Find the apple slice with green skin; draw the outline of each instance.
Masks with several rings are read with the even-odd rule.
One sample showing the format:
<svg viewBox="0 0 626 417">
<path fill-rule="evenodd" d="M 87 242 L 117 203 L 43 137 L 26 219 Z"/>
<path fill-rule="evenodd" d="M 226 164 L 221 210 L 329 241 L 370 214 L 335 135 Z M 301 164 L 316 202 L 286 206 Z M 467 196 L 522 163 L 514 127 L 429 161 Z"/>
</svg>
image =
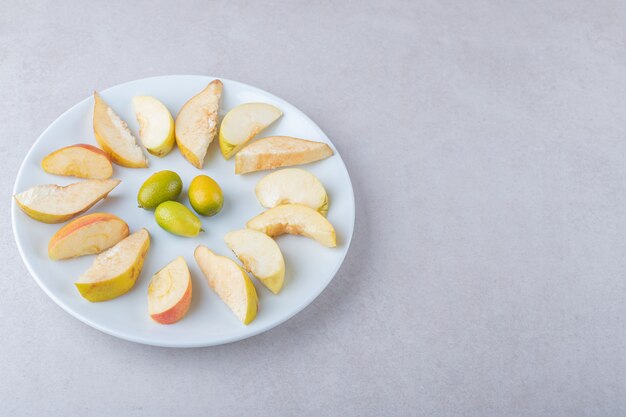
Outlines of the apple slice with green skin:
<svg viewBox="0 0 626 417">
<path fill-rule="evenodd" d="M 19 208 L 34 219 L 46 223 L 62 223 L 86 211 L 100 200 L 105 198 L 121 181 L 116 179 L 107 179 L 105 180 L 88 180 L 71 184 L 67 186 L 60 186 L 52 184 L 35 186 L 14 196 Z"/>
<path fill-rule="evenodd" d="M 334 228 L 330 222 L 317 211 L 309 207 L 298 204 L 283 204 L 267 210 L 261 214 L 248 221 L 247 226 L 249 228 L 266 234 L 271 237 L 287 234 L 301 235 L 311 238 L 328 247 L 336 247 L 336 234 Z"/>
<path fill-rule="evenodd" d="M 174 128 L 174 120 L 171 114 L 165 105 L 154 97 L 148 96 L 137 96 L 133 98 L 133 102 L 136 118 L 139 124 L 139 133 L 141 141 L 148 152 L 158 157 L 162 157 L 169 153 L 174 145 L 175 141 Z"/>
<path fill-rule="evenodd" d="M 176 142 L 183 156 L 193 165 L 197 168 L 201 169 L 209 146 L 217 134 L 219 102 L 222 94 L 223 85 L 220 80 L 214 80 L 202 91 L 185 103 L 176 117 L 175 128 L 175 132 Z"/>
<path fill-rule="evenodd" d="M 129 232 L 128 226 L 123 220 L 116 216 L 108 213 L 94 213 L 77 218 L 58 230 L 49 241 L 48 250 L 49 259 L 58 260 L 65 259 L 92 254 L 97 254 L 113 246 L 128 236 Z"/>
<path fill-rule="evenodd" d="M 177 322 L 185 316 L 189 308 L 192 297 L 192 283 L 190 273 L 187 265 L 183 257 L 179 256 L 154 275 L 151 280 L 148 289 L 148 301 L 149 313 L 152 319 L 161 324 L 171 324 Z"/>
<path fill-rule="evenodd" d="M 86 144 L 79 144 L 65 147 L 51 153 L 42 160 L 42 167 L 45 172 L 56 175 L 69 176 L 91 179 L 105 179 L 110 178 L 113 172 L 111 161 L 107 154 L 99 148 Z"/>
<path fill-rule="evenodd" d="M 120 296 L 126 293 L 134 286 L 143 266 L 145 257 L 150 245 L 150 237 L 147 229 L 142 229 L 127 237 L 108 250 L 97 255 L 91 267 L 82 275 L 78 279 L 75 285 L 82 296 L 89 301 L 94 302 L 106 301 Z"/>
<path fill-rule="evenodd" d="M 144 153 L 126 124 L 100 96 L 97 92 L 94 92 L 94 103 L 93 126 L 95 137 L 98 143 L 114 162 L 122 166 L 133 168 L 142 168 L 148 166 L 148 161 Z"/>
<path fill-rule="evenodd" d="M 284 259 L 281 250 L 275 241 L 264 233 L 249 229 L 242 229 L 227 233 L 224 238 L 226 243 L 243 264 L 243 268 L 252 274 L 271 291 L 275 294 L 279 293 L 284 283 L 285 269 Z"/>
<path fill-rule="evenodd" d="M 328 211 L 328 196 L 326 190 L 318 179 L 312 174 L 307 171 L 296 168 L 287 168 L 267 175 L 258 182 L 255 188 L 255 192 L 260 204 L 267 208 L 272 208 L 281 204 L 295 203 L 304 205 L 319 211 L 322 215 L 326 215 Z"/>
<path fill-rule="evenodd" d="M 262 170 L 273 169 L 288 166 L 300 165 L 317 161 L 324 159 L 333 155 L 332 149 L 325 143 L 312 141 L 285 136 L 273 136 L 260 139 L 252 143 L 237 153 L 236 157 L 235 174 L 242 174 Z"/>
<path fill-rule="evenodd" d="M 229 111 L 222 121 L 220 129 L 219 138 L 220 148 L 224 157 L 228 160 L 234 155 L 259 133 L 283 115 L 282 111 L 274 106 L 266 103 L 247 103 L 238 106 Z"/>
<path fill-rule="evenodd" d="M 201 245 L 195 249 L 194 256 L 198 265 L 205 276 L 209 285 L 231 310 L 240 321 L 246 325 L 253 321 L 256 316 L 258 308 L 258 299 L 255 287 L 245 271 L 232 260 L 226 257 L 217 255 L 205 246 Z"/>
</svg>

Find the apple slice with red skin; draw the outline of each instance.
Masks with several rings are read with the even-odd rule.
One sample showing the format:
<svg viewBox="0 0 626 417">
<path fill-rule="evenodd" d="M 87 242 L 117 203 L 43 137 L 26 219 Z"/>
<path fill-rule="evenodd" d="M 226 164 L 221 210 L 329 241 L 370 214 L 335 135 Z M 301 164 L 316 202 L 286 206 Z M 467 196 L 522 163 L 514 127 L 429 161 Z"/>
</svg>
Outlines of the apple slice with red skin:
<svg viewBox="0 0 626 417">
<path fill-rule="evenodd" d="M 44 158 L 42 162 L 42 168 L 48 173 L 56 175 L 69 176 L 91 179 L 106 179 L 111 177 L 113 172 L 112 164 L 108 155 L 102 150 L 94 146 L 86 144 L 79 144 L 65 147 L 53 152 Z"/>
<path fill-rule="evenodd" d="M 179 256 L 154 275 L 151 280 L 148 289 L 148 297 L 149 313 L 152 319 L 161 324 L 171 324 L 176 322 L 183 318 L 187 312 L 189 308 L 192 296 L 192 283 L 188 267 L 183 257 Z"/>
</svg>

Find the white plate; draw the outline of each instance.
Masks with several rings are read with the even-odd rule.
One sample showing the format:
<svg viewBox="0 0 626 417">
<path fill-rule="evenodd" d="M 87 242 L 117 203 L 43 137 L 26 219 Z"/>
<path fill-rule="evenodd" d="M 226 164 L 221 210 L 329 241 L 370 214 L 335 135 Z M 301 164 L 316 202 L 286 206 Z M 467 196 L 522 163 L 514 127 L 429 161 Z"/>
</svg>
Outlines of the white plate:
<svg viewBox="0 0 626 417">
<path fill-rule="evenodd" d="M 255 184 L 271 170 L 243 175 L 234 175 L 234 159 L 224 161 L 216 139 L 211 145 L 202 170 L 196 169 L 187 162 L 176 149 L 162 159 L 150 155 L 150 167 L 146 169 L 132 169 L 115 166 L 113 177 L 123 181 L 105 200 L 95 205 L 89 212 L 109 212 L 124 218 L 132 232 L 146 226 L 151 235 L 151 246 L 142 272 L 134 288 L 126 294 L 113 300 L 99 303 L 90 303 L 80 296 L 73 284 L 77 277 L 91 265 L 93 256 L 54 262 L 47 258 L 47 241 L 63 225 L 45 224 L 31 219 L 13 203 L 12 210 L 13 228 L 19 250 L 27 267 L 41 288 L 59 305 L 73 316 L 93 327 L 114 336 L 145 344 L 174 347 L 191 347 L 215 345 L 236 341 L 261 333 L 287 320 L 312 302 L 331 281 L 345 258 L 353 232 L 355 215 L 354 194 L 346 167 L 330 140 L 313 121 L 291 104 L 258 88 L 222 78 L 224 89 L 221 104 L 221 115 L 238 104 L 249 102 L 268 102 L 284 110 L 284 116 L 261 135 L 286 135 L 327 142 L 336 153 L 328 159 L 303 166 L 317 176 L 328 190 L 330 203 L 328 218 L 336 228 L 338 243 L 337 248 L 326 248 L 311 239 L 295 236 L 282 236 L 276 239 L 285 256 L 286 274 L 283 290 L 276 297 L 254 279 L 260 302 L 258 315 L 251 324 L 244 326 L 208 286 L 193 257 L 194 248 L 201 243 L 220 254 L 236 259 L 222 240 L 226 232 L 245 227 L 246 221 L 262 211 L 254 193 Z M 177 237 L 161 229 L 154 221 L 153 212 L 138 208 L 136 198 L 139 187 L 152 173 L 166 169 L 176 171 L 183 178 L 184 188 L 179 201 L 188 206 L 187 187 L 195 175 L 208 174 L 222 186 L 225 201 L 223 210 L 215 217 L 200 217 L 206 232 L 195 238 Z M 92 128 L 93 98 L 89 97 L 72 107 L 51 124 L 37 140 L 22 163 L 14 188 L 14 194 L 40 183 L 65 185 L 81 180 L 47 174 L 40 167 L 42 159 L 51 152 L 64 146 L 79 143 L 96 144 Z M 138 128 L 132 106 L 132 98 L 137 95 L 151 95 L 162 101 L 174 116 L 187 100 L 205 87 L 214 77 L 184 75 L 156 77 L 133 81 L 101 91 L 101 95 L 128 124 L 136 135 Z M 147 286 L 152 275 L 170 261 L 180 255 L 184 256 L 190 268 L 193 282 L 193 298 L 187 317 L 172 325 L 160 325 L 151 320 L 147 311 Z"/>
</svg>

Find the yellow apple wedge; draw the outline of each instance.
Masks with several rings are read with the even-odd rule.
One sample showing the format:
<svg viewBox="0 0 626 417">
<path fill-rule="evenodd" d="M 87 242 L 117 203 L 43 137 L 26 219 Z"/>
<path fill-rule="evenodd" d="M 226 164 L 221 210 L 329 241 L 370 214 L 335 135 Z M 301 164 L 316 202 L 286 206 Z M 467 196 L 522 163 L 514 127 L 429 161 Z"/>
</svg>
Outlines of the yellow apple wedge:
<svg viewBox="0 0 626 417">
<path fill-rule="evenodd" d="M 113 161 L 119 165 L 132 168 L 142 168 L 148 166 L 148 161 L 144 153 L 126 124 L 100 96 L 97 92 L 94 92 L 94 103 L 93 126 L 95 137 L 98 143 L 106 153 L 110 156 Z"/>
<path fill-rule="evenodd" d="M 255 192 L 260 204 L 267 208 L 272 208 L 278 205 L 292 203 L 301 204 L 313 208 L 325 216 L 328 211 L 328 196 L 326 190 L 318 179 L 312 174 L 307 171 L 296 168 L 287 168 L 268 174 L 258 182 L 255 188 Z"/>
<path fill-rule="evenodd" d="M 175 132 L 176 142 L 183 156 L 195 167 L 201 169 L 209 146 L 217 134 L 219 102 L 222 94 L 223 85 L 220 80 L 215 80 L 208 84 L 206 88 L 186 102 L 181 109 L 176 118 L 175 127 Z"/>
<path fill-rule="evenodd" d="M 75 285 L 82 296 L 89 301 L 94 302 L 106 301 L 123 295 L 133 287 L 142 269 L 145 257 L 150 245 L 150 237 L 147 229 L 142 229 L 127 237 L 108 250 L 97 255 L 91 267 L 82 275 L 78 279 Z"/>
<path fill-rule="evenodd" d="M 242 174 L 262 170 L 273 169 L 286 166 L 300 165 L 324 159 L 333 155 L 332 149 L 325 143 L 306 140 L 285 136 L 273 136 L 257 140 L 244 148 L 236 154 L 235 174 Z"/>
<path fill-rule="evenodd" d="M 261 214 L 248 221 L 247 228 L 259 231 L 273 237 L 284 234 L 302 235 L 311 238 L 328 247 L 336 247 L 336 233 L 331 223 L 317 211 L 309 207 L 298 204 L 283 204 L 267 210 Z"/>
<path fill-rule="evenodd" d="M 285 269 L 284 259 L 281 250 L 275 241 L 264 233 L 249 229 L 243 229 L 230 232 L 225 235 L 224 239 L 226 243 L 243 264 L 243 268 L 252 274 L 271 291 L 275 294 L 279 293 L 284 283 Z"/>
<path fill-rule="evenodd" d="M 187 265 L 183 257 L 179 256 L 154 275 L 151 280 L 148 289 L 148 301 L 149 313 L 152 319 L 161 324 L 172 324 L 182 319 L 186 314 L 189 308 L 192 297 L 192 283 L 190 273 Z"/>
<path fill-rule="evenodd" d="M 87 144 L 79 144 L 65 147 L 53 152 L 44 158 L 42 162 L 42 167 L 45 172 L 56 175 L 69 176 L 91 179 L 105 179 L 110 178 L 113 172 L 113 168 L 109 157 L 105 152 L 98 148 Z"/>
<path fill-rule="evenodd" d="M 121 181 L 116 179 L 108 179 L 104 180 L 88 180 L 71 184 L 67 186 L 60 186 L 52 184 L 35 186 L 14 196 L 17 204 L 24 212 L 34 219 L 46 223 L 62 223 L 86 211 L 100 200 L 105 198 Z"/>
<path fill-rule="evenodd" d="M 128 226 L 123 220 L 116 216 L 108 213 L 94 213 L 77 218 L 67 224 L 57 231 L 49 241 L 48 250 L 49 258 L 53 260 L 58 260 L 99 253 L 111 247 L 128 236 L 129 232 Z"/>
<path fill-rule="evenodd" d="M 220 127 L 219 138 L 220 148 L 224 157 L 228 160 L 234 155 L 259 133 L 283 115 L 282 111 L 274 106 L 266 103 L 246 103 L 236 107 L 229 111 L 223 119 Z"/>
<path fill-rule="evenodd" d="M 165 105 L 154 97 L 146 96 L 137 96 L 133 98 L 133 102 L 136 118 L 139 124 L 139 133 L 141 141 L 148 152 L 158 157 L 162 157 L 170 152 L 175 143 L 174 126 L 174 120 L 171 114 Z"/>
<path fill-rule="evenodd" d="M 205 276 L 209 285 L 242 323 L 246 325 L 253 321 L 256 316 L 258 309 L 258 299 L 255 287 L 245 271 L 229 258 L 217 255 L 205 246 L 201 245 L 195 249 L 194 256 L 198 265 Z"/>
</svg>

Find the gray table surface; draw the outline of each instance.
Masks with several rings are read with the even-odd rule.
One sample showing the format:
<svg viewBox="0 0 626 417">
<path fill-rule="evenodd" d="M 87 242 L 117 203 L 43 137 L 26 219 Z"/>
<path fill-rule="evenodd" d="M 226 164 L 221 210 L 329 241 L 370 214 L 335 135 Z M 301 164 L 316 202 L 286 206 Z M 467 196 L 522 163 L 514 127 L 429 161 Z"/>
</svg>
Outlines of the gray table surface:
<svg viewBox="0 0 626 417">
<path fill-rule="evenodd" d="M 3 0 L 0 4 L 0 118 L 1 208 L 0 415 L 299 416 L 611 416 L 626 415 L 626 274 L 626 3 L 618 1 L 453 1 L 215 2 L 11 2 Z M 352 248 L 334 281 L 309 307 L 280 327 L 242 342 L 211 348 L 180 350 L 142 346 L 107 336 L 69 316 L 41 291 L 22 264 L 13 239 L 9 216 L 11 189 L 21 161 L 36 138 L 59 114 L 95 90 L 146 76 L 189 73 L 214 75 L 246 82 L 283 97 L 311 116 L 333 140 L 349 168 L 356 193 L 357 221 Z"/>
</svg>

